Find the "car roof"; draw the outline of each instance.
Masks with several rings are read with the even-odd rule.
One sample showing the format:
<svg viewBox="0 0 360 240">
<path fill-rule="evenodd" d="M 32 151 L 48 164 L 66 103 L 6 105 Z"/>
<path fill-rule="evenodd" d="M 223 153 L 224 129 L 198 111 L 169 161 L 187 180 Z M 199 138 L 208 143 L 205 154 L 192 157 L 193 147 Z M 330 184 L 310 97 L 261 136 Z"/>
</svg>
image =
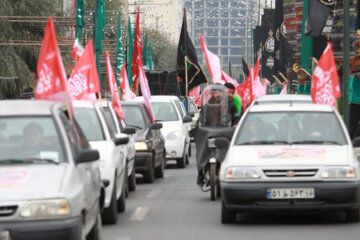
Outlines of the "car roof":
<svg viewBox="0 0 360 240">
<path fill-rule="evenodd" d="M 124 105 L 140 106 L 144 106 L 144 103 L 142 101 L 133 99 L 131 100 L 121 101 L 121 105 L 124 106 L 122 105 L 126 106 Z"/>
<path fill-rule="evenodd" d="M 274 94 L 270 95 L 266 95 L 258 97 L 255 100 L 255 102 L 283 102 L 281 101 L 287 102 L 292 101 L 299 102 L 297 101 L 304 102 L 312 102 L 312 99 L 310 95 L 291 94 L 281 95 L 277 94 Z"/>
<path fill-rule="evenodd" d="M 333 112 L 335 111 L 333 107 L 328 105 L 316 104 L 294 104 L 290 103 L 284 104 L 285 103 L 281 104 L 273 104 L 257 105 L 253 105 L 249 110 L 249 112 L 271 112 L 292 111 L 307 112 L 305 111 L 314 112 Z"/>
<path fill-rule="evenodd" d="M 52 113 L 53 108 L 57 107 L 58 108 L 64 108 L 65 104 L 62 102 L 51 101 L 43 100 L 1 100 L 0 103 L 1 114 L 2 116 L 7 115 L 7 116 L 20 115 L 51 115 Z"/>
<path fill-rule="evenodd" d="M 94 108 L 94 103 L 90 101 L 76 100 L 77 101 L 73 101 L 73 106 L 76 108 Z"/>
</svg>

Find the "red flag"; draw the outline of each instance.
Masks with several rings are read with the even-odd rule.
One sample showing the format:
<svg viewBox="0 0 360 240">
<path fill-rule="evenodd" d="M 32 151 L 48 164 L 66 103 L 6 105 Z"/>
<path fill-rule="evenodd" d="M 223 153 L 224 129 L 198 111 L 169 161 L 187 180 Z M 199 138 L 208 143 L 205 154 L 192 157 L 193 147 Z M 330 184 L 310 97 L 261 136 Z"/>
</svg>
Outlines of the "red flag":
<svg viewBox="0 0 360 240">
<path fill-rule="evenodd" d="M 256 63 L 254 68 L 249 72 L 250 77 L 251 75 L 252 87 L 252 93 L 254 98 L 260 96 L 266 95 L 266 92 L 261 84 L 260 79 L 259 73 L 260 69 L 260 57 L 258 57 L 258 59 Z"/>
<path fill-rule="evenodd" d="M 281 92 L 280 91 L 280 95 L 287 95 L 287 88 L 288 84 L 285 84 Z"/>
<path fill-rule="evenodd" d="M 196 87 L 191 90 L 190 89 L 189 96 L 189 97 L 198 98 L 200 95 L 200 86 L 196 86 Z"/>
<path fill-rule="evenodd" d="M 96 101 L 95 93 L 100 92 L 100 87 L 98 75 L 95 61 L 93 45 L 92 40 L 89 41 L 85 48 L 84 52 L 77 63 L 76 63 L 75 67 L 72 72 L 68 81 L 69 90 L 74 99 L 79 100 L 88 100 L 89 95 L 86 94 L 92 94 L 92 100 Z"/>
<path fill-rule="evenodd" d="M 136 96 L 131 90 L 129 86 L 128 78 L 127 75 L 125 65 L 127 64 L 123 64 L 122 69 L 120 75 L 120 80 L 119 78 L 121 88 L 123 93 L 123 99 L 128 100 L 130 100 L 136 98 Z"/>
<path fill-rule="evenodd" d="M 340 94 L 339 80 L 334 57 L 332 47 L 330 42 L 328 42 L 327 46 L 322 55 L 314 71 L 311 89 L 311 96 L 314 103 L 322 104 L 326 104 L 336 106 L 336 98 L 340 97 L 341 93 Z"/>
<path fill-rule="evenodd" d="M 155 117 L 152 106 L 150 101 L 151 97 L 150 89 L 149 88 L 147 79 L 141 63 L 138 70 L 140 75 L 139 76 L 139 80 L 141 91 L 145 105 L 149 112 L 152 119 L 152 122 L 155 123 Z"/>
<path fill-rule="evenodd" d="M 109 88 L 112 95 L 112 99 L 113 107 L 116 113 L 121 120 L 123 119 L 123 112 L 121 107 L 119 95 L 116 82 L 115 77 L 110 61 L 109 53 L 106 50 L 106 63 L 107 67 L 108 77 Z"/>
<path fill-rule="evenodd" d="M 242 101 L 242 105 L 245 111 L 254 99 L 255 98 L 253 94 L 253 88 L 252 83 L 251 76 L 249 75 L 246 80 L 246 81 L 239 85 L 236 89 L 236 93 L 240 96 Z M 252 70 L 250 65 L 250 73 L 251 75 Z"/>
<path fill-rule="evenodd" d="M 218 83 L 222 84 L 226 83 L 222 80 L 221 75 L 221 70 L 220 61 L 219 57 L 207 49 L 206 45 L 205 45 L 203 37 L 201 33 L 199 35 L 202 49 L 205 55 L 208 68 L 210 75 L 214 83 Z"/>
<path fill-rule="evenodd" d="M 140 74 L 139 69 L 140 69 L 139 66 L 142 65 L 142 45 L 140 33 L 140 7 L 138 7 L 137 18 L 135 32 L 134 49 L 133 53 L 132 66 L 133 89 L 136 94 L 136 92 L 138 83 L 138 79 Z"/>
<path fill-rule="evenodd" d="M 57 42 L 54 25 L 50 16 L 47 23 L 37 64 L 37 71 L 38 81 L 35 95 L 36 99 L 59 100 L 64 100 L 64 93 L 67 92 L 66 72 L 65 71 L 60 53 Z"/>
<path fill-rule="evenodd" d="M 78 61 L 84 52 L 84 48 L 83 47 L 79 41 L 78 38 L 75 38 L 75 39 L 72 52 L 72 56 L 74 60 Z"/>
<path fill-rule="evenodd" d="M 239 83 L 234 79 L 230 77 L 227 73 L 222 70 L 221 71 L 221 77 L 224 82 L 228 83 L 232 83 L 235 87 L 235 88 L 239 86 Z"/>
</svg>

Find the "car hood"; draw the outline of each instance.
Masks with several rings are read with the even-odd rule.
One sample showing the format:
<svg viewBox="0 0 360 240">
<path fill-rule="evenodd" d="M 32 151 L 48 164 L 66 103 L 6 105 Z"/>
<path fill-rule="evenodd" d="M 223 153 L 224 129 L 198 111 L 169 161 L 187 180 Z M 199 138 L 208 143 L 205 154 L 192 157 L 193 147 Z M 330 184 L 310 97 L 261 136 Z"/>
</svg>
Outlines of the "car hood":
<svg viewBox="0 0 360 240">
<path fill-rule="evenodd" d="M 271 146 L 246 146 L 232 146 L 229 150 L 227 157 L 226 157 L 228 165 L 239 166 L 286 166 L 290 165 L 294 166 L 298 165 L 301 166 L 308 165 L 306 166 L 325 165 L 346 165 L 350 163 L 351 159 L 350 160 L 349 146 L 320 145 L 314 146 L 297 145 L 287 146 L 283 145 Z"/>
<path fill-rule="evenodd" d="M 69 164 L 63 163 L 65 164 L 53 165 L 45 164 L 41 165 L 37 164 L 31 165 L 2 166 L 0 170 L 0 191 L 1 201 L 17 201 L 35 199 L 57 198 L 61 196 L 61 192 L 63 180 Z"/>
<path fill-rule="evenodd" d="M 161 122 L 163 125 L 162 129 L 161 127 L 161 132 L 164 137 L 165 137 L 171 132 L 177 130 L 181 132 L 181 125 L 184 123 L 177 121 L 168 121 L 164 122 Z"/>
</svg>

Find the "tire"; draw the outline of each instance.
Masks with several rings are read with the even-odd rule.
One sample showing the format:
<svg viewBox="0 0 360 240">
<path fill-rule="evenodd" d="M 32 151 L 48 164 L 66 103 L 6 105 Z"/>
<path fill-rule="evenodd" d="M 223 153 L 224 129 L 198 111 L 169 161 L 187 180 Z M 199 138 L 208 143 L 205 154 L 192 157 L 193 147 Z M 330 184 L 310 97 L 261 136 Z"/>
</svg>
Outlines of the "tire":
<svg viewBox="0 0 360 240">
<path fill-rule="evenodd" d="M 90 231 L 87 237 L 86 236 L 86 240 L 100 240 L 102 239 L 101 226 L 101 216 L 99 212 L 98 215 L 93 227 Z"/>
<path fill-rule="evenodd" d="M 128 185 L 129 187 L 128 176 L 128 169 L 126 164 L 125 170 L 125 174 L 124 179 L 125 187 L 124 185 L 125 189 L 125 198 L 127 198 L 129 194 L 129 189 Z"/>
<path fill-rule="evenodd" d="M 128 187 L 129 191 L 135 191 L 136 187 L 136 179 L 135 166 L 134 164 L 132 172 L 128 179 Z"/>
<path fill-rule="evenodd" d="M 104 224 L 116 224 L 117 222 L 117 215 L 118 211 L 117 208 L 116 189 L 116 177 L 115 175 L 113 190 L 109 207 L 105 208 L 102 214 L 102 220 Z"/>
<path fill-rule="evenodd" d="M 221 198 L 221 190 L 219 182 L 218 184 L 217 182 L 216 193 L 217 198 Z"/>
<path fill-rule="evenodd" d="M 191 142 L 190 140 L 189 145 L 188 156 L 191 157 Z"/>
<path fill-rule="evenodd" d="M 117 212 L 122 213 L 125 211 L 126 207 L 126 202 L 125 198 L 126 194 L 125 195 L 126 191 L 126 186 L 123 186 L 123 189 L 121 195 L 117 201 Z M 127 180 L 127 177 L 126 178 Z"/>
<path fill-rule="evenodd" d="M 187 155 L 185 147 L 186 147 L 186 144 L 184 144 L 184 148 L 183 155 L 182 157 L 177 159 L 177 168 L 185 168 L 186 166 L 186 159 Z"/>
<path fill-rule="evenodd" d="M 346 222 L 359 222 L 360 220 L 360 213 L 359 208 L 357 208 L 355 209 L 346 211 Z"/>
<path fill-rule="evenodd" d="M 163 178 L 164 176 L 164 172 L 166 161 L 166 155 L 165 150 L 164 148 L 163 156 L 161 161 L 161 165 L 156 168 L 155 171 L 155 177 L 158 178 Z"/>
<path fill-rule="evenodd" d="M 216 181 L 217 183 L 216 178 L 216 164 L 212 163 L 210 163 L 210 189 L 211 201 L 215 201 L 216 199 L 216 190 L 217 186 Z"/>
<path fill-rule="evenodd" d="M 155 178 L 155 165 L 154 167 L 155 163 L 154 161 L 155 159 L 155 154 L 154 152 L 152 160 L 148 163 L 149 165 L 148 171 L 143 174 L 143 179 L 145 183 L 153 183 Z"/>
<path fill-rule="evenodd" d="M 221 218 L 221 223 L 225 224 L 228 223 L 234 223 L 236 220 L 236 213 L 227 209 L 222 201 Z"/>
<path fill-rule="evenodd" d="M 78 227 L 78 240 L 86 240 L 86 238 L 84 230 L 83 216 L 82 216 L 79 222 Z"/>
</svg>

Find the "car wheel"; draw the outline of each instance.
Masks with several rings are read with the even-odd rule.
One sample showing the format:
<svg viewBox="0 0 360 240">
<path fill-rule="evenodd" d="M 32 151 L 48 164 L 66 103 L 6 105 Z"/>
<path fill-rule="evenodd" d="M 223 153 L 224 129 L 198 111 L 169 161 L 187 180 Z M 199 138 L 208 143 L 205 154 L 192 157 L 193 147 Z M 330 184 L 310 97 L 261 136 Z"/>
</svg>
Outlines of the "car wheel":
<svg viewBox="0 0 360 240">
<path fill-rule="evenodd" d="M 98 215 L 93 227 L 90 232 L 86 238 L 86 240 L 100 240 L 102 239 L 101 226 L 101 217 L 99 212 Z"/>
<path fill-rule="evenodd" d="M 186 164 L 186 160 L 187 156 L 185 149 L 184 150 L 182 158 L 177 159 L 177 167 L 180 168 L 185 168 Z"/>
<path fill-rule="evenodd" d="M 86 240 L 86 236 L 84 231 L 85 231 L 84 227 L 84 223 L 83 216 L 82 216 L 79 222 L 78 227 L 78 239 L 81 240 Z"/>
<path fill-rule="evenodd" d="M 128 185 L 129 191 L 135 191 L 136 187 L 136 179 L 135 166 L 134 164 L 133 169 L 131 175 L 129 176 L 128 183 L 129 183 Z"/>
<path fill-rule="evenodd" d="M 143 178 L 145 183 L 153 183 L 155 178 L 155 154 L 154 152 L 153 157 L 150 162 L 149 160 L 148 167 L 148 168 L 147 172 L 144 173 Z"/>
<path fill-rule="evenodd" d="M 117 208 L 116 189 L 116 177 L 115 175 L 113 190 L 111 197 L 111 201 L 109 207 L 105 208 L 102 214 L 102 219 L 103 223 L 108 224 L 116 224 L 117 222 Z"/>
<path fill-rule="evenodd" d="M 164 177 L 164 173 L 166 158 L 165 148 L 163 154 L 161 161 L 161 165 L 156 168 L 155 173 L 155 177 L 158 178 L 162 178 Z"/>
<path fill-rule="evenodd" d="M 124 184 L 120 198 L 117 201 L 117 211 L 122 213 L 123 212 L 125 211 L 126 207 L 126 202 L 125 198 L 126 194 L 126 188 L 127 188 Z M 127 177 L 126 178 L 127 180 Z"/>
<path fill-rule="evenodd" d="M 359 222 L 360 220 L 360 213 L 359 208 L 357 208 L 355 209 L 346 211 L 346 221 L 349 222 Z"/>
<path fill-rule="evenodd" d="M 234 223 L 236 220 L 236 213 L 227 209 L 223 202 L 222 201 L 221 218 L 221 223 L 225 224 L 228 223 Z"/>
<path fill-rule="evenodd" d="M 124 178 L 125 186 L 124 185 L 125 189 L 125 198 L 127 198 L 129 194 L 129 189 L 128 185 L 129 187 L 128 176 L 127 178 L 128 174 L 127 166 L 126 164 L 125 170 L 125 174 Z"/>
<path fill-rule="evenodd" d="M 189 142 L 189 145 L 188 156 L 191 157 L 191 142 Z M 189 163 L 188 161 L 187 164 Z"/>
</svg>

